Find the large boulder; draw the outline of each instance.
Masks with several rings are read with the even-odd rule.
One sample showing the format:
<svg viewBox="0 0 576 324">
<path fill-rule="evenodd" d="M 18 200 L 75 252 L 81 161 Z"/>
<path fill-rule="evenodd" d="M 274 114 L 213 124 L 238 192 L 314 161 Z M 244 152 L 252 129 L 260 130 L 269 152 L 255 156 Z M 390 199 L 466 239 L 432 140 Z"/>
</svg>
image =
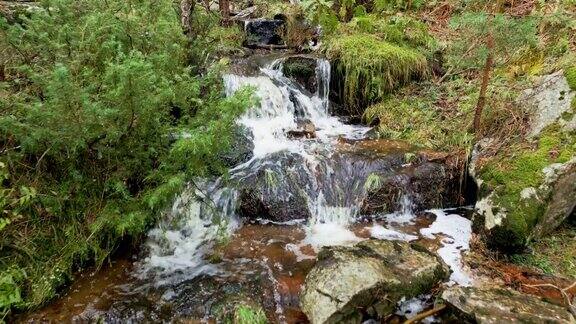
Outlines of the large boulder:
<svg viewBox="0 0 576 324">
<path fill-rule="evenodd" d="M 392 313 L 396 305 L 403 297 L 410 298 L 426 292 L 446 277 L 448 271 L 445 265 L 436 257 L 422 249 L 418 249 L 406 243 L 372 240 L 359 243 L 352 247 L 329 247 L 322 249 L 318 256 L 318 262 L 308 275 L 306 279 L 300 302 L 302 310 L 313 324 L 320 323 L 361 323 L 364 313 L 372 317 L 383 317 Z"/>
<path fill-rule="evenodd" d="M 532 112 L 530 136 L 537 136 L 544 128 L 558 120 L 566 127 L 572 127 L 576 118 L 573 110 L 572 103 L 576 95 L 576 91 L 571 88 L 567 79 L 563 71 L 559 71 L 552 74 L 543 76 L 532 88 L 526 89 L 518 99 L 519 105 L 528 106 Z"/>
<path fill-rule="evenodd" d="M 250 48 L 256 48 L 279 47 L 285 46 L 284 36 L 285 32 L 285 21 L 280 19 L 253 19 L 245 22 L 245 34 L 246 32 L 244 46 Z"/>
<path fill-rule="evenodd" d="M 495 154 L 491 154 L 489 148 L 494 146 L 494 139 L 484 139 L 478 142 L 472 155 L 470 171 L 479 187 L 478 198 L 475 208 L 477 213 L 474 223 L 476 231 L 484 233 L 489 246 L 508 252 L 515 252 L 524 248 L 528 242 L 550 233 L 566 220 L 573 213 L 576 203 L 576 135 L 570 125 L 575 121 L 570 102 L 576 102 L 575 93 L 570 87 L 563 73 L 559 72 L 544 77 L 532 88 L 525 91 L 519 99 L 518 103 L 529 108 L 532 113 L 532 121 L 528 137 L 521 143 L 514 143 Z"/>
<path fill-rule="evenodd" d="M 463 287 L 455 286 L 443 292 L 442 298 L 453 311 L 457 313 L 460 320 L 466 319 L 480 324 L 505 323 L 576 323 L 575 319 L 565 308 L 545 302 L 534 296 L 525 295 L 518 292 L 506 289 L 482 289 L 471 287 Z"/>
</svg>

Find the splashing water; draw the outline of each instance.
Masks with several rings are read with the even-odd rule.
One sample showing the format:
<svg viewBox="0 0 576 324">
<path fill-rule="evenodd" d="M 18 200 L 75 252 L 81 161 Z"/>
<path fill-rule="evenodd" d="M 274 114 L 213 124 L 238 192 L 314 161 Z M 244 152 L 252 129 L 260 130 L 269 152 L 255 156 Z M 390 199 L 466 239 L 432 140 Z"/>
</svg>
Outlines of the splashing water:
<svg viewBox="0 0 576 324">
<path fill-rule="evenodd" d="M 257 76 L 224 75 L 226 94 L 230 96 L 243 87 L 252 86 L 261 103 L 247 112 L 236 121 L 251 132 L 253 145 L 253 157 L 248 161 L 232 169 L 227 180 L 217 179 L 213 181 L 197 180 L 176 199 L 171 209 L 164 213 L 162 221 L 149 233 L 147 242 L 148 256 L 138 263 L 137 278 L 153 281 L 154 286 L 174 286 L 202 275 L 229 277 L 231 268 L 209 263 L 206 256 L 218 241 L 240 228 L 242 222 L 237 214 L 239 203 L 239 192 L 233 184 L 241 184 L 248 181 L 256 174 L 263 172 L 273 182 L 287 182 L 290 174 L 297 174 L 303 185 L 297 189 L 305 194 L 309 218 L 284 222 L 260 221 L 268 226 L 284 226 L 299 229 L 294 231 L 302 234 L 302 238 L 284 243 L 281 249 L 292 254 L 296 262 L 307 262 L 324 246 L 353 244 L 369 237 L 390 240 L 411 241 L 419 239 L 418 235 L 404 233 L 401 228 L 412 225 L 415 219 L 414 206 L 408 193 L 400 197 L 400 210 L 384 216 L 389 228 L 377 223 L 368 229 L 368 237 L 359 235 L 355 228 L 361 204 L 367 190 L 359 172 L 367 164 L 357 164 L 335 154 L 339 137 L 350 139 L 362 139 L 369 128 L 344 124 L 337 118 L 330 115 L 329 87 L 330 79 L 330 63 L 318 58 L 316 67 L 317 89 L 312 95 L 282 73 L 284 61 L 279 59 L 264 67 Z M 433 211 L 438 218 L 430 228 L 421 231 L 421 235 L 428 237 L 441 233 L 451 237 L 455 244 L 445 242 L 439 253 L 454 270 L 451 279 L 460 284 L 468 284 L 465 273 L 458 270 L 460 251 L 468 248 L 467 241 L 455 231 L 470 225 L 440 211 Z M 278 322 L 287 322 L 285 310 L 282 306 L 277 277 L 279 271 L 269 259 L 263 257 L 255 265 L 260 264 L 263 272 L 273 284 L 274 307 Z M 297 120 L 304 118 L 309 120 L 316 126 L 316 139 L 291 139 L 286 133 L 297 128 Z M 261 194 L 275 197 L 288 203 L 294 193 L 266 185 L 261 190 Z M 244 259 L 237 262 L 249 262 Z M 454 251 L 456 245 L 461 247 Z"/>
</svg>

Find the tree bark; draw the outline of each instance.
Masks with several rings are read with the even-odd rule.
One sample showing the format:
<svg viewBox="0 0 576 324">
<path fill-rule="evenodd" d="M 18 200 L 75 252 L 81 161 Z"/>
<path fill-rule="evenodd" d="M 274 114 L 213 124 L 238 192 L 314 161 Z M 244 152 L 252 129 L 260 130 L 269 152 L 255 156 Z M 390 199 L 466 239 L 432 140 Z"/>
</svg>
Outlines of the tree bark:
<svg viewBox="0 0 576 324">
<path fill-rule="evenodd" d="M 494 39 L 491 33 L 487 37 L 487 45 L 488 53 L 483 70 L 481 87 L 478 101 L 475 110 L 473 130 L 477 137 L 478 135 L 481 124 L 481 118 L 486 102 L 486 95 L 489 82 L 494 61 Z"/>
<path fill-rule="evenodd" d="M 478 102 L 475 109 L 475 113 L 473 125 L 473 131 L 477 140 L 478 140 L 482 114 L 486 103 L 486 93 L 491 77 L 491 73 L 494 63 L 494 54 L 495 42 L 492 27 L 492 16 L 489 17 L 488 26 L 490 30 L 486 38 L 486 44 L 488 52 L 482 74 L 482 79 Z M 504 0 L 498 0 L 494 9 L 494 13 L 497 14 L 501 13 L 504 7 Z"/>
<path fill-rule="evenodd" d="M 181 0 L 180 2 L 181 18 L 181 24 L 185 35 L 189 36 L 192 30 L 192 13 L 194 9 L 195 4 L 195 0 Z"/>
<path fill-rule="evenodd" d="M 219 0 L 219 7 L 222 18 L 221 22 L 222 26 L 229 26 L 230 24 L 230 5 L 229 0 Z"/>
</svg>

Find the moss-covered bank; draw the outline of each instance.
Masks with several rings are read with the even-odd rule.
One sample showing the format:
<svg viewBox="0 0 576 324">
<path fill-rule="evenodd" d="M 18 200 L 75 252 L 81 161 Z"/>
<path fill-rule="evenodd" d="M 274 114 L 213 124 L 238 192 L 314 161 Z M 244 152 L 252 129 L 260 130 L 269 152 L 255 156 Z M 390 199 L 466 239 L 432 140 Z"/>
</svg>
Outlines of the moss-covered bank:
<svg viewBox="0 0 576 324">
<path fill-rule="evenodd" d="M 477 177 L 481 180 L 480 197 L 489 197 L 492 207 L 493 220 L 485 220 L 486 225 L 490 228 L 490 243 L 494 246 L 511 250 L 521 249 L 528 243 L 532 236 L 534 228 L 542 219 L 550 200 L 552 193 L 551 188 L 554 169 L 549 166 L 569 163 L 576 155 L 576 136 L 572 133 L 562 131 L 558 124 L 553 124 L 544 130 L 534 142 L 526 142 L 509 147 L 506 151 L 489 160 L 478 170 Z"/>
</svg>

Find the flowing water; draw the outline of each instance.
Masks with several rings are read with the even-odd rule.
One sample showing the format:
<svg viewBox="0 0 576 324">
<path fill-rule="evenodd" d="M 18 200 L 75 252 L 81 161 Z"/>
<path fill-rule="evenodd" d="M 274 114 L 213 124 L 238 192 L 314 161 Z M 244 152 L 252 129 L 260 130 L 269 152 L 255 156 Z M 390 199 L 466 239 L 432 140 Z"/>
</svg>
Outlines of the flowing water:
<svg viewBox="0 0 576 324">
<path fill-rule="evenodd" d="M 278 59 L 266 65 L 255 75 L 224 75 L 224 82 L 227 96 L 246 86 L 254 87 L 261 104 L 248 111 L 238 120 L 252 143 L 252 158 L 233 168 L 226 177 L 218 179 L 196 179 L 176 198 L 170 209 L 166 210 L 157 226 L 150 231 L 141 254 L 128 259 L 124 259 L 96 274 L 79 278 L 66 297 L 25 320 L 87 320 L 99 318 L 109 321 L 210 321 L 227 304 L 246 300 L 263 305 L 268 316 L 273 322 L 284 323 L 307 322 L 298 305 L 298 296 L 307 273 L 314 264 L 317 252 L 323 246 L 352 244 L 371 237 L 386 240 L 419 241 L 437 252 L 454 271 L 450 279 L 454 284 L 471 285 L 472 279 L 462 263 L 462 252 L 467 250 L 471 233 L 471 223 L 457 210 L 434 210 L 415 213 L 409 188 L 398 198 L 400 207 L 396 212 L 364 216 L 360 207 L 370 187 L 378 181 L 370 177 L 374 171 L 392 174 L 407 165 L 390 162 L 410 151 L 410 146 L 396 142 L 363 140 L 368 128 L 357 125 L 348 125 L 330 115 L 329 87 L 330 81 L 330 63 L 318 58 L 316 67 L 317 90 L 312 94 L 282 74 L 283 60 Z M 307 120 L 316 126 L 315 138 L 294 138 L 287 135 L 288 131 L 297 129 L 300 120 Z M 248 213 L 254 205 L 267 205 L 265 209 L 256 209 L 256 215 Z M 399 313 L 410 305 L 399 305 Z"/>
</svg>

